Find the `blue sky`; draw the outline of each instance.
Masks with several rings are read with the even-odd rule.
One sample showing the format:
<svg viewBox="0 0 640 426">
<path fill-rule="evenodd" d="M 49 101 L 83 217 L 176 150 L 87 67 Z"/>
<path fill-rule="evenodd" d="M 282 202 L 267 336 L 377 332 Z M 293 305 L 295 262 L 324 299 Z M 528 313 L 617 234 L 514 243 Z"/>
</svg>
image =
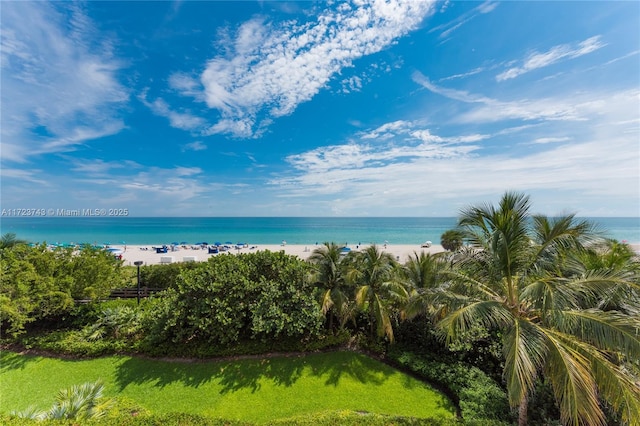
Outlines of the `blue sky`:
<svg viewBox="0 0 640 426">
<path fill-rule="evenodd" d="M 1 208 L 126 208 L 133 216 L 454 216 L 468 204 L 494 202 L 508 189 L 530 194 L 536 212 L 550 214 L 573 212 L 585 216 L 640 216 L 640 2 L 489 2 L 363 1 L 352 2 L 183 1 L 169 2 L 1 2 Z"/>
</svg>

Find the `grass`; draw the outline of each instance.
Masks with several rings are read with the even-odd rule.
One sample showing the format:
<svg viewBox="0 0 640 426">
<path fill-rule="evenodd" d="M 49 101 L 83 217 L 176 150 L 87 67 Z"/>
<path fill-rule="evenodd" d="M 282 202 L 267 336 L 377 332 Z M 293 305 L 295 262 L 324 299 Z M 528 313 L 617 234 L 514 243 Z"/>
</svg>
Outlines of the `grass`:
<svg viewBox="0 0 640 426">
<path fill-rule="evenodd" d="M 174 362 L 116 356 L 85 360 L 65 360 L 5 352 L 0 355 L 0 410 L 5 413 L 15 410 L 21 411 L 32 405 L 42 410 L 50 406 L 58 390 L 77 384 L 101 379 L 105 384 L 105 395 L 125 397 L 136 402 L 153 413 L 183 412 L 260 423 L 330 410 L 349 410 L 424 418 L 454 418 L 455 409 L 446 397 L 429 386 L 384 364 L 360 354 L 348 352 L 336 352 L 301 356 L 248 359 L 234 361 Z"/>
</svg>

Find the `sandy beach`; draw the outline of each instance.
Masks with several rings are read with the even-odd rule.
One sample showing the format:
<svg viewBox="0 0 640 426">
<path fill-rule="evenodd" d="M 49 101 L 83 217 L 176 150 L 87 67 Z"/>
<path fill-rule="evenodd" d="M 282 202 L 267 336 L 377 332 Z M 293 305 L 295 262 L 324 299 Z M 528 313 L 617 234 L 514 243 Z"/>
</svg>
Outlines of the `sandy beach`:
<svg viewBox="0 0 640 426">
<path fill-rule="evenodd" d="M 151 265 L 165 263 L 172 263 L 188 261 L 205 261 L 211 257 L 231 254 L 248 253 L 267 250 L 273 252 L 283 251 L 287 254 L 294 255 L 306 260 L 312 253 L 315 248 L 321 247 L 321 245 L 270 245 L 252 245 L 239 249 L 233 248 L 228 251 L 215 254 L 209 254 L 207 249 L 195 249 L 191 246 L 176 247 L 175 251 L 170 250 L 166 253 L 157 253 L 153 247 L 158 247 L 162 245 L 154 246 L 128 245 L 112 245 L 111 247 L 123 250 L 124 265 L 133 265 L 137 261 L 142 261 L 144 265 Z M 418 245 L 386 245 L 378 245 L 379 249 L 391 254 L 400 262 L 404 262 L 415 252 L 435 253 L 444 251 L 443 246 L 435 244 L 428 248 L 423 248 Z M 354 251 L 361 250 L 367 246 L 348 245 L 350 249 Z"/>
<path fill-rule="evenodd" d="M 133 265 L 137 261 L 142 261 L 144 266 L 165 263 L 174 263 L 188 261 L 205 261 L 214 256 L 243 253 L 249 253 L 264 250 L 275 252 L 283 251 L 287 254 L 297 256 L 305 260 L 310 256 L 315 248 L 321 247 L 321 245 L 290 245 L 266 244 L 264 245 L 252 245 L 239 249 L 233 248 L 226 252 L 221 252 L 217 254 L 209 254 L 207 249 L 195 249 L 191 246 L 176 247 L 174 251 L 169 248 L 168 253 L 157 253 L 153 247 L 161 247 L 161 245 L 156 246 L 146 245 L 112 245 L 111 247 L 123 250 L 124 265 Z M 435 244 L 428 248 L 424 248 L 419 245 L 390 245 L 378 245 L 379 249 L 391 254 L 403 264 L 414 252 L 435 253 L 446 251 L 441 245 Z M 348 245 L 350 249 L 354 251 L 362 250 L 365 246 Z M 640 244 L 631 244 L 635 252 L 640 254 Z"/>
</svg>

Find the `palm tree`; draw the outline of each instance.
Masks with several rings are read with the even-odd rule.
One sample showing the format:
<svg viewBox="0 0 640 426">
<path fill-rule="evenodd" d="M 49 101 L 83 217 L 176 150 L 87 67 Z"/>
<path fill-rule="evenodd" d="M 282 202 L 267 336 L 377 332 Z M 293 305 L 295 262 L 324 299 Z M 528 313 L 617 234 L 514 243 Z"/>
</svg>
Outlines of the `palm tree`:
<svg viewBox="0 0 640 426">
<path fill-rule="evenodd" d="M 441 236 L 441 244 L 444 249 L 450 251 L 456 251 L 460 249 L 463 245 L 463 236 L 461 232 L 457 230 L 446 230 Z"/>
<path fill-rule="evenodd" d="M 433 307 L 432 302 L 442 276 L 446 271 L 448 264 L 443 253 L 432 254 L 423 252 L 419 253 L 414 252 L 404 266 L 402 270 L 406 285 L 410 292 L 410 296 L 403 313 L 407 318 L 412 318 L 421 313 L 433 313 Z"/>
<path fill-rule="evenodd" d="M 312 279 L 320 290 L 319 299 L 323 314 L 329 315 L 329 329 L 333 331 L 333 322 L 334 314 L 338 316 L 342 327 L 345 322 L 344 313 L 348 311 L 347 306 L 349 299 L 349 286 L 346 281 L 340 265 L 341 259 L 341 247 L 333 243 L 326 242 L 320 247 L 315 249 L 309 258 L 309 260 L 315 267 Z"/>
<path fill-rule="evenodd" d="M 0 249 L 5 248 L 9 248 L 19 244 L 26 244 L 27 242 L 26 240 L 18 239 L 15 233 L 4 233 L 0 238 Z"/>
<path fill-rule="evenodd" d="M 362 252 L 355 255 L 353 264 L 348 273 L 348 279 L 356 285 L 356 303 L 358 307 L 368 313 L 370 324 L 370 337 L 374 337 L 374 324 L 376 325 L 377 335 L 381 337 L 386 335 L 390 342 L 394 341 L 392 322 L 392 317 L 395 309 L 403 305 L 408 298 L 408 293 L 402 282 L 397 264 L 390 254 L 381 251 L 373 244 Z"/>
<path fill-rule="evenodd" d="M 447 312 L 438 325 L 450 341 L 478 324 L 500 331 L 505 362 L 503 373 L 511 405 L 518 408 L 520 426 L 527 423 L 527 404 L 538 378 L 542 376 L 551 383 L 563 423 L 577 425 L 601 425 L 605 423 L 600 398 L 621 414 L 624 422 L 640 425 L 640 388 L 637 381 L 625 366 L 640 359 L 640 323 L 637 276 L 635 281 L 622 269 L 608 268 L 586 269 L 578 256 L 597 236 L 593 227 L 587 221 L 577 221 L 573 215 L 552 219 L 542 216 L 529 216 L 529 198 L 519 193 L 505 193 L 497 208 L 490 205 L 470 208 L 462 212 L 458 226 L 474 247 L 454 263 L 455 270 L 436 299 Z M 620 310 L 604 311 L 597 302 L 611 293 L 624 291 L 637 297 L 630 301 L 636 316 Z"/>
</svg>

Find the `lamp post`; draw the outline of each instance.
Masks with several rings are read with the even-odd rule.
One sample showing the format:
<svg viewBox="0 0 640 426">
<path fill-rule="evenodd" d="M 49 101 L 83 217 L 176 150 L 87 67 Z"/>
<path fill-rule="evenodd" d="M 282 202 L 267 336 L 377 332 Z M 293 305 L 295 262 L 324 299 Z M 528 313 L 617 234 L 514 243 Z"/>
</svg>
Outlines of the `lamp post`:
<svg viewBox="0 0 640 426">
<path fill-rule="evenodd" d="M 135 260 L 134 265 L 137 266 L 137 303 L 139 306 L 140 300 L 140 266 L 145 262 L 141 261 L 136 261 Z"/>
</svg>

